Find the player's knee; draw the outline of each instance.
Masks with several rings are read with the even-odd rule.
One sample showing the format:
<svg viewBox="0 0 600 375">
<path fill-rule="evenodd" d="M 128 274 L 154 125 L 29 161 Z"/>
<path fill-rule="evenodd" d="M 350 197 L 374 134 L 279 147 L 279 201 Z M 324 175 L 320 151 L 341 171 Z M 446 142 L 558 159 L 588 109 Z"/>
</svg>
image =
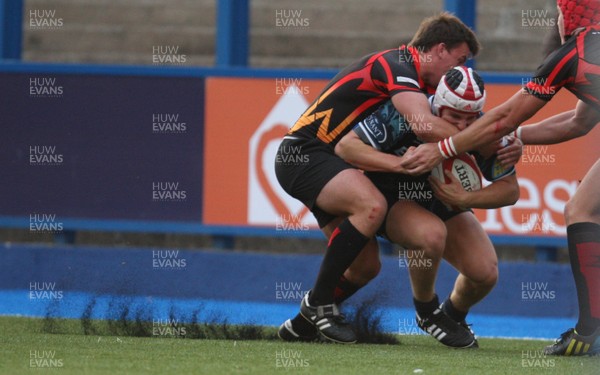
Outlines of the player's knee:
<svg viewBox="0 0 600 375">
<path fill-rule="evenodd" d="M 425 255 L 429 258 L 438 259 L 442 258 L 445 247 L 447 234 L 445 225 L 441 224 L 442 225 L 435 225 L 427 226 L 426 231 L 422 236 L 422 249 L 425 250 Z"/>
<path fill-rule="evenodd" d="M 469 279 L 473 282 L 481 286 L 481 287 L 492 288 L 495 286 L 498 280 L 498 274 L 499 276 L 497 261 L 495 260 L 491 260 L 482 264 L 478 265 L 477 272 L 470 275 Z"/>
<path fill-rule="evenodd" d="M 379 227 L 383 221 L 387 212 L 387 203 L 385 199 L 382 194 L 378 194 L 369 197 L 361 206 L 361 212 L 365 215 L 368 222 L 375 228 Z"/>
<path fill-rule="evenodd" d="M 376 218 L 379 222 L 380 225 L 383 221 L 387 212 L 387 203 L 383 195 L 378 195 L 374 197 L 373 196 L 373 201 L 370 206 L 370 213 L 374 216 L 372 217 Z"/>
<path fill-rule="evenodd" d="M 491 288 L 495 286 L 498 280 L 498 276 L 499 274 L 497 264 L 496 262 L 495 264 L 488 266 L 488 270 L 484 279 L 482 283 L 484 285 Z"/>
<path fill-rule="evenodd" d="M 566 203 L 564 210 L 565 221 L 567 225 L 580 222 L 600 222 L 600 208 L 594 206 L 587 203 L 575 196 Z"/>
<path fill-rule="evenodd" d="M 564 211 L 565 221 L 567 225 L 580 221 L 581 217 L 584 215 L 582 211 L 586 209 L 580 205 L 577 199 L 571 198 L 565 205 Z"/>
</svg>

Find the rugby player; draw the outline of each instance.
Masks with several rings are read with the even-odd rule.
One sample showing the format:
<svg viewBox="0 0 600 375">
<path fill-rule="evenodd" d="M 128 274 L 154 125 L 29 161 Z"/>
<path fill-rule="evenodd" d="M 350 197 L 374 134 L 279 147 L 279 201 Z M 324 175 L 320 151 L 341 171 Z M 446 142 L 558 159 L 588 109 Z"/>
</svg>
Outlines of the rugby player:
<svg viewBox="0 0 600 375">
<path fill-rule="evenodd" d="M 451 175 L 452 184 L 442 184 L 436 179 L 431 180 L 432 186 L 441 200 L 434 199 L 425 177 L 418 178 L 390 172 L 365 172 L 375 185 L 384 195 L 390 208 L 385 221 L 377 233 L 406 248 L 419 250 L 427 264 L 409 268 L 418 325 L 445 345 L 453 347 L 477 347 L 477 340 L 465 321 L 470 308 L 486 296 L 494 286 L 498 275 L 496 254 L 489 239 L 471 210 L 452 211 L 446 205 L 481 208 L 495 208 L 515 203 L 520 193 L 513 166 L 503 167 L 498 159 L 487 150 L 488 158 L 478 155 L 478 163 L 487 179 L 494 182 L 489 186 L 476 192 L 465 191 L 459 181 Z M 374 113 L 356 125 L 336 146 L 336 154 L 367 171 L 388 169 L 386 165 L 376 161 L 382 159 L 380 153 L 385 152 L 401 156 L 407 149 L 420 143 L 411 128 L 388 101 Z M 433 113 L 447 120 L 462 131 L 479 116 L 485 102 L 484 83 L 478 74 L 465 67 L 458 67 L 449 71 L 440 82 L 435 95 L 430 98 Z M 441 306 L 435 293 L 435 279 L 442 256 L 460 271 L 452 293 Z M 373 279 L 378 272 L 379 259 L 378 251 L 365 252 L 373 258 L 355 267 L 354 272 L 363 274 L 364 278 Z M 306 337 L 313 331 L 296 317 L 290 323 L 290 327 L 281 329 L 299 333 Z M 501 150 L 502 158 L 509 163 L 518 161 L 521 152 L 511 155 L 514 150 L 520 151 L 520 141 L 516 147 Z M 411 198 L 410 190 L 420 190 L 415 198 Z M 499 146 L 493 145 L 492 154 Z M 282 337 L 291 337 L 284 332 Z"/>
<path fill-rule="evenodd" d="M 476 148 L 511 132 L 521 137 L 525 144 L 552 144 L 562 142 L 585 135 L 600 122 L 600 0 L 557 0 L 558 24 L 562 45 L 544 60 L 529 83 L 506 102 L 488 112 L 463 132 L 436 143 L 424 144 L 406 153 L 403 165 L 412 174 L 419 175 L 431 169 L 444 158 Z M 596 161 L 583 179 L 576 192 L 565 206 L 565 215 L 570 261 L 577 292 L 579 315 L 576 325 L 562 334 L 554 344 L 545 348 L 545 354 L 570 356 L 600 353 L 600 197 L 597 190 L 600 185 L 600 161 Z M 536 113 L 563 87 L 573 93 L 578 99 L 575 109 L 551 117 L 531 126 L 516 128 Z"/>
<path fill-rule="evenodd" d="M 433 197 L 425 176 L 417 177 L 392 173 L 367 172 L 366 174 L 384 194 L 390 208 L 381 232 L 390 240 L 408 249 L 416 250 L 421 262 L 409 263 L 410 277 L 418 325 L 445 345 L 453 347 L 477 347 L 477 341 L 465 320 L 470 308 L 483 299 L 494 287 L 498 277 L 497 258 L 493 245 L 470 208 L 496 208 L 514 204 L 519 198 L 519 188 L 514 167 L 503 167 L 494 153 L 502 147 L 496 142 L 486 149 L 476 154 L 479 167 L 483 174 L 492 184 L 478 191 L 465 191 L 459 181 L 450 172 L 451 184 L 441 183 L 438 179 L 429 177 L 429 181 L 437 199 Z M 360 161 L 368 152 L 359 142 L 373 146 L 371 154 L 376 155 L 375 150 L 402 155 L 409 147 L 418 145 L 420 141 L 394 109 L 386 105 L 353 128 L 355 133 L 351 133 L 341 140 L 337 148 L 341 156 L 368 170 Z M 435 94 L 431 98 L 432 112 L 456 126 L 458 130 L 464 130 L 479 117 L 485 103 L 485 93 L 483 81 L 479 75 L 471 69 L 461 66 L 450 70 L 440 82 Z M 441 306 L 435 291 L 435 283 L 438 267 L 443 257 L 459 271 L 453 291 Z M 449 206 L 460 207 L 462 210 L 451 210 Z M 519 161 L 518 153 L 512 162 Z M 384 140 L 380 134 L 387 134 Z M 516 149 L 521 150 L 520 142 Z"/>
<path fill-rule="evenodd" d="M 388 210 L 385 198 L 362 172 L 335 154 L 334 149 L 339 140 L 351 130 L 353 125 L 367 117 L 384 102 L 391 99 L 394 106 L 403 115 L 434 125 L 435 131 L 422 134 L 425 141 L 442 139 L 456 133 L 456 128 L 445 120 L 432 115 L 425 93 L 432 93 L 444 73 L 455 66 L 462 65 L 469 57 L 477 54 L 480 47 L 475 34 L 456 17 L 446 12 L 424 20 L 409 44 L 398 48 L 379 52 L 366 56 L 348 66 L 334 77 L 286 135 L 279 149 L 275 164 L 275 170 L 279 183 L 287 193 L 303 202 L 313 213 L 329 241 L 315 284 L 301 302 L 300 313 L 310 324 L 315 326 L 323 339 L 340 343 L 354 343 L 357 337 L 340 314 L 335 298 L 336 288 L 346 294 L 366 282 L 349 271 L 345 280 L 342 276 L 365 248 L 378 248 L 374 237 Z M 307 163 L 286 163 L 282 154 L 287 150 L 298 150 L 307 157 Z M 401 173 L 400 157 L 386 153 L 388 163 Z"/>
</svg>

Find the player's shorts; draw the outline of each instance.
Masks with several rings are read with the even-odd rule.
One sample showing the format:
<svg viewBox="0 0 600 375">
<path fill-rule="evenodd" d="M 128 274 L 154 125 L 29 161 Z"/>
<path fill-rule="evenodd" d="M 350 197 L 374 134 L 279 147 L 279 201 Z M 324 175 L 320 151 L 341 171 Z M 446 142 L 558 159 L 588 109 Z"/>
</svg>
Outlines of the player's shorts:
<svg viewBox="0 0 600 375">
<path fill-rule="evenodd" d="M 340 172 L 346 169 L 356 169 L 335 154 L 333 147 L 317 139 L 305 139 L 286 136 L 279 147 L 275 161 L 275 172 L 278 180 L 283 189 L 291 196 L 299 200 L 310 209 L 317 221 L 321 229 L 337 216 L 330 214 L 316 206 L 316 200 L 323 187 Z"/>
<path fill-rule="evenodd" d="M 413 176 L 395 173 L 379 172 L 367 172 L 365 174 L 381 192 L 384 196 L 387 202 L 389 211 L 396 202 L 403 200 L 408 200 L 413 201 L 438 217 L 445 222 L 455 216 L 463 212 L 451 209 L 438 199 L 434 195 L 430 185 L 427 180 L 428 174 L 420 176 Z M 387 237 L 385 229 L 387 220 L 387 216 L 376 234 Z"/>
</svg>

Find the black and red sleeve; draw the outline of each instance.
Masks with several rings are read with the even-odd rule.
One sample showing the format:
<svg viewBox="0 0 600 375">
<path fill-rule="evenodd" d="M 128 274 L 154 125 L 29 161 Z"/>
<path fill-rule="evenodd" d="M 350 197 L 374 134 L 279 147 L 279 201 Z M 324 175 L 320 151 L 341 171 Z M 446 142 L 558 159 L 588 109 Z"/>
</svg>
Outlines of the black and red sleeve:
<svg viewBox="0 0 600 375">
<path fill-rule="evenodd" d="M 561 88 L 570 83 L 575 81 L 577 73 L 577 65 L 578 59 L 576 38 L 573 38 L 547 57 L 545 61 L 540 65 L 532 78 L 524 82 L 524 89 L 530 94 L 542 100 L 549 101 Z"/>
<path fill-rule="evenodd" d="M 372 66 L 371 77 L 374 84 L 384 91 L 388 93 L 390 97 L 400 92 L 408 91 L 421 92 L 421 86 L 416 67 L 413 60 L 413 55 L 407 54 L 402 50 L 391 50 L 386 53 L 379 56 Z"/>
</svg>

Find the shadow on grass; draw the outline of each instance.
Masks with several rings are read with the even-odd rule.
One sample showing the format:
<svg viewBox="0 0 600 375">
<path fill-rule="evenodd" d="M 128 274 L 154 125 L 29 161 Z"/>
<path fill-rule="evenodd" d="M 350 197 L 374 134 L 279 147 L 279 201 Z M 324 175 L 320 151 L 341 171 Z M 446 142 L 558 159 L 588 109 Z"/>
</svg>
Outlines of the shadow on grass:
<svg viewBox="0 0 600 375">
<path fill-rule="evenodd" d="M 85 307 L 78 324 L 73 320 L 59 318 L 57 313 L 58 307 L 56 303 L 49 305 L 42 323 L 41 331 L 45 333 L 58 334 L 79 334 L 95 336 L 148 337 L 186 339 L 264 340 L 279 340 L 277 333 L 277 328 L 249 324 L 245 325 L 230 325 L 226 319 L 220 318 L 206 311 L 201 303 L 190 315 L 177 315 L 175 308 L 171 306 L 168 319 L 156 319 L 152 308 L 142 305 L 135 305 L 127 298 L 115 298 L 109 302 L 107 312 L 102 319 L 93 319 L 94 313 L 97 308 L 96 298 L 92 298 Z M 350 310 L 347 319 L 355 331 L 360 343 L 385 344 L 400 344 L 397 336 L 383 332 L 381 325 L 381 316 L 374 301 L 370 300 Z"/>
</svg>

